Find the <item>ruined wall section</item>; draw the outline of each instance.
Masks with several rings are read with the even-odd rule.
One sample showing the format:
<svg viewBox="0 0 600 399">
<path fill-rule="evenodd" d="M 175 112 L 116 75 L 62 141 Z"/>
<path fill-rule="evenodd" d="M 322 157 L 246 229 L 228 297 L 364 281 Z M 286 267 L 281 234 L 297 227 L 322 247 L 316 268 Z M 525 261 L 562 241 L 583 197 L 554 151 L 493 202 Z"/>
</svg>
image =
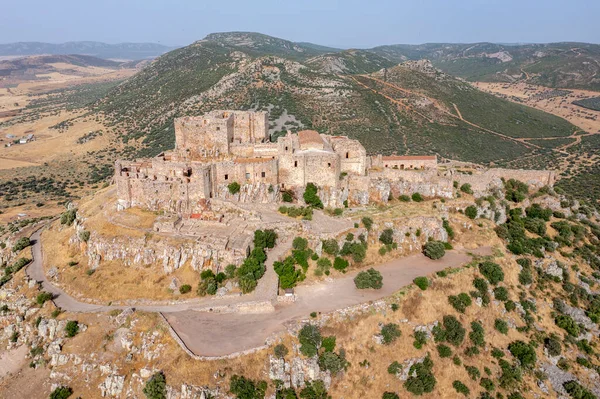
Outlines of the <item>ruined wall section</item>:
<svg viewBox="0 0 600 399">
<path fill-rule="evenodd" d="M 365 148 L 359 141 L 350 139 L 344 136 L 324 136 L 326 140 L 328 140 L 331 145 L 333 150 L 340 158 L 340 171 L 347 173 L 361 175 L 365 175 L 367 166 L 367 157 Z"/>
<path fill-rule="evenodd" d="M 268 113 L 265 111 L 233 111 L 234 125 L 233 136 L 234 142 L 241 143 L 261 143 L 269 140 L 268 129 Z"/>
<path fill-rule="evenodd" d="M 371 157 L 371 164 L 373 168 L 390 169 L 411 170 L 415 169 L 419 170 L 424 169 L 437 169 L 437 156 L 383 156 L 380 154 L 375 156 Z"/>
<path fill-rule="evenodd" d="M 200 117 L 185 117 L 175 119 L 174 123 L 175 127 L 176 145 L 175 152 L 178 157 L 187 160 L 202 160 L 219 159 L 229 154 L 229 145 L 233 142 L 234 132 L 234 119 L 231 113 L 223 112 L 217 113 L 213 113 Z"/>
<path fill-rule="evenodd" d="M 546 170 L 515 170 L 511 169 L 493 168 L 495 169 L 477 170 L 469 174 L 462 173 L 452 170 L 447 172 L 448 177 L 459 182 L 459 185 L 470 184 L 475 196 L 477 197 L 487 195 L 488 193 L 502 189 L 504 185 L 502 179 L 506 180 L 515 179 L 524 182 L 532 188 L 537 189 L 546 186 L 552 187 L 557 179 L 554 171 Z"/>
<path fill-rule="evenodd" d="M 120 161 L 116 162 L 115 180 L 117 188 L 118 210 L 137 206 L 155 211 L 165 210 L 181 214 L 189 214 L 194 212 L 199 202 L 210 197 L 211 190 L 210 179 L 210 169 L 208 165 L 194 162 L 190 163 L 167 161 L 160 158 L 154 158 L 151 163 L 129 163 Z"/>
</svg>

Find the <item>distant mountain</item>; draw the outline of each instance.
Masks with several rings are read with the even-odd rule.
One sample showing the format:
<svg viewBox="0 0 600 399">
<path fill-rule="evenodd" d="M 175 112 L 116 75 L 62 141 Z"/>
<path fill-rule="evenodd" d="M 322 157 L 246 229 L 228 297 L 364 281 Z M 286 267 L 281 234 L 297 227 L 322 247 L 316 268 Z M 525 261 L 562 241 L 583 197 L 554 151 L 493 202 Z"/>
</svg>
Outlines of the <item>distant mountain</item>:
<svg viewBox="0 0 600 399">
<path fill-rule="evenodd" d="M 129 63 L 120 62 L 84 55 L 43 55 L 41 56 L 27 56 L 14 59 L 4 60 L 0 61 L 0 87 L 9 87 L 23 81 L 43 80 L 48 79 L 46 75 L 54 72 L 70 74 L 74 74 L 80 76 L 93 76 L 83 69 L 75 67 L 97 67 L 110 69 L 129 68 L 134 68 L 136 65 L 128 65 Z M 137 65 L 146 61 L 138 61 Z"/>
<path fill-rule="evenodd" d="M 0 44 L 0 56 L 10 56 L 47 55 L 58 55 L 75 54 L 88 55 L 106 59 L 138 60 L 156 57 L 176 48 L 153 43 L 131 43 L 109 44 L 100 42 L 88 41 L 82 41 L 80 42 L 69 42 L 60 44 L 56 44 L 37 42 L 22 42 L 6 44 Z"/>
<path fill-rule="evenodd" d="M 418 45 L 393 45 L 376 47 L 369 50 L 381 56 L 397 62 L 408 60 L 429 59 L 438 68 L 447 73 L 464 78 L 471 81 L 510 82 L 525 80 L 531 83 L 552 87 L 600 90 L 600 45 L 586 43 L 564 42 L 562 43 L 536 44 L 512 44 L 508 45 L 489 43 L 457 44 L 443 43 L 433 43 Z"/>
</svg>

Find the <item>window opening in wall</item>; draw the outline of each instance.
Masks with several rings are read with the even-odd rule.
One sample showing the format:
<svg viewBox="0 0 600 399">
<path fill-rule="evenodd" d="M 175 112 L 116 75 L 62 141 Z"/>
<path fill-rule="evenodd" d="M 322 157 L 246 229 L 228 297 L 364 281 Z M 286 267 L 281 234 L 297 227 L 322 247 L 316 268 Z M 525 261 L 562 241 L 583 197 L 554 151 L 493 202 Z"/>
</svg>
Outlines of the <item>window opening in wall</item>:
<svg viewBox="0 0 600 399">
<path fill-rule="evenodd" d="M 328 163 L 328 167 L 331 167 L 331 163 Z"/>
<path fill-rule="evenodd" d="M 400 167 L 403 171 L 405 169 L 405 165 L 403 164 L 401 164 Z"/>
<path fill-rule="evenodd" d="M 285 150 L 286 151 L 288 151 L 288 147 L 286 145 Z"/>
<path fill-rule="evenodd" d="M 298 166 L 298 162 L 296 161 L 294 161 L 294 167 L 297 167 Z"/>
<path fill-rule="evenodd" d="M 246 173 L 246 179 L 250 179 L 250 173 Z"/>
<path fill-rule="evenodd" d="M 225 180 L 228 180 L 228 174 L 225 174 L 224 177 Z"/>
<path fill-rule="evenodd" d="M 349 156 L 349 152 L 346 152 L 346 154 L 345 158 L 347 158 L 348 160 Z"/>
<path fill-rule="evenodd" d="M 386 163 L 385 168 L 388 168 L 388 165 Z"/>
<path fill-rule="evenodd" d="M 261 177 L 265 178 L 264 177 L 266 176 L 265 172 L 261 172 Z"/>
</svg>

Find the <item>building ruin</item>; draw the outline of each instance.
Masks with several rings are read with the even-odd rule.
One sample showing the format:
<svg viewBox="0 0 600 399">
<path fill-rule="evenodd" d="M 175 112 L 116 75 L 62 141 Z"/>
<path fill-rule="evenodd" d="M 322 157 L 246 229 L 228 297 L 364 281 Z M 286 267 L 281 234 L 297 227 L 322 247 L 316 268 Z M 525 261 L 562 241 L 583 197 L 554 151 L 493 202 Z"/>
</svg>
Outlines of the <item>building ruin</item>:
<svg viewBox="0 0 600 399">
<path fill-rule="evenodd" d="M 347 137 L 321 134 L 313 130 L 305 130 L 295 133 L 290 132 L 271 143 L 268 131 L 268 113 L 263 111 L 237 111 L 217 110 L 201 116 L 176 118 L 175 123 L 176 149 L 161 154 L 154 158 L 131 161 L 116 161 L 115 180 L 117 188 L 118 208 L 140 207 L 152 210 L 172 212 L 182 217 L 196 218 L 209 217 L 210 202 L 213 198 L 250 202 L 276 202 L 281 200 L 282 192 L 287 191 L 300 199 L 308 182 L 319 186 L 319 194 L 326 206 L 341 206 L 345 203 L 364 205 L 372 201 L 387 201 L 388 197 L 418 192 L 427 197 L 451 197 L 453 193 L 453 182 L 466 179 L 481 185 L 497 184 L 501 177 L 511 178 L 510 170 L 491 174 L 492 168 L 474 178 L 457 174 L 452 169 L 440 170 L 436 155 L 420 156 L 376 155 L 368 156 L 364 147 L 359 141 Z M 549 171 L 514 171 L 534 185 L 553 185 L 555 175 Z M 232 195 L 227 188 L 234 182 L 240 185 L 240 194 Z"/>
</svg>

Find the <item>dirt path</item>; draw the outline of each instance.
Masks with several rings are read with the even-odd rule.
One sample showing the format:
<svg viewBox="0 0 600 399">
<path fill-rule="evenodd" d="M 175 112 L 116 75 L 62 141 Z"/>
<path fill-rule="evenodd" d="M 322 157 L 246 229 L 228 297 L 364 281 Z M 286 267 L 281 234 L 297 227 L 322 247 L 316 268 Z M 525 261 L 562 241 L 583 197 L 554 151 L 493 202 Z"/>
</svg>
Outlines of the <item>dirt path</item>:
<svg viewBox="0 0 600 399">
<path fill-rule="evenodd" d="M 359 75 L 362 77 L 369 79 L 407 94 L 418 95 L 426 98 L 441 112 L 451 117 L 459 120 L 475 128 L 500 137 L 506 140 L 516 142 L 523 145 L 527 148 L 541 148 L 540 146 L 530 143 L 524 138 L 516 138 L 505 135 L 483 127 L 464 119 L 457 106 L 453 104 L 458 115 L 456 115 L 441 106 L 436 99 L 431 98 L 420 93 L 414 93 L 409 90 L 400 87 L 373 77 L 368 75 Z M 354 81 L 360 85 L 382 96 L 398 105 L 411 111 L 426 119 L 431 123 L 435 122 L 414 109 L 404 102 L 397 100 L 378 91 L 359 81 L 354 77 L 350 76 Z"/>
</svg>

